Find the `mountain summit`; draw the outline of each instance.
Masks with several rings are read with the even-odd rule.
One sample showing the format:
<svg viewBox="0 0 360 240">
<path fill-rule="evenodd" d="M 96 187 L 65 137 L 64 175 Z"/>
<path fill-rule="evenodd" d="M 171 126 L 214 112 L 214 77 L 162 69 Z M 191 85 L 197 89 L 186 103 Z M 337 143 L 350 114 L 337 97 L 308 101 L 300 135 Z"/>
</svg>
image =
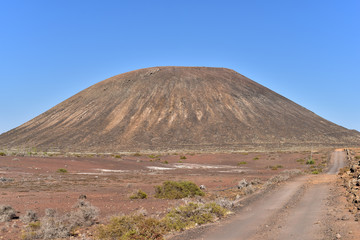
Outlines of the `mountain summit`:
<svg viewBox="0 0 360 240">
<path fill-rule="evenodd" d="M 240 150 L 246 147 L 266 146 L 271 147 L 282 146 L 317 145 L 330 146 L 360 143 L 360 132 L 344 128 L 326 120 L 282 96 L 230 69 L 202 67 L 154 67 L 121 74 L 102 81 L 82 91 L 26 123 L 0 136 L 0 148 L 11 148 L 34 147 L 45 151 L 54 148 L 66 151 L 90 151 L 107 152 L 153 150 L 214 150 L 233 149 Z"/>
</svg>

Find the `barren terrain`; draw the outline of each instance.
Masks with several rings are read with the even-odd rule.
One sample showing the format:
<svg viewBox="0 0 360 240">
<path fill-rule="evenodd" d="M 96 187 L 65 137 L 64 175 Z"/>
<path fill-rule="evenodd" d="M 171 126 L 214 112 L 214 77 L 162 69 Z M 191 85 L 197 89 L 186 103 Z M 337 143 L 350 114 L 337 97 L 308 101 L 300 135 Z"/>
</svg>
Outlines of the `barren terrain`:
<svg viewBox="0 0 360 240">
<path fill-rule="evenodd" d="M 314 169 L 320 169 L 326 165 L 330 154 L 326 151 L 321 151 L 313 154 L 317 164 L 311 166 L 305 164 L 305 159 L 310 156 L 310 152 L 299 152 L 287 153 L 281 152 L 261 153 L 207 154 L 167 155 L 152 155 L 96 156 L 41 157 L 37 156 L 6 156 L 0 157 L 0 175 L 5 180 L 0 183 L 1 192 L 0 203 L 12 206 L 20 217 L 27 210 L 34 210 L 41 216 L 46 208 L 52 208 L 62 213 L 71 211 L 71 207 L 75 204 L 80 195 L 86 195 L 89 202 L 100 209 L 99 222 L 106 222 L 109 216 L 122 214 L 133 213 L 140 210 L 154 216 L 162 216 L 170 207 L 182 204 L 183 200 L 164 200 L 154 198 L 154 186 L 158 185 L 167 180 L 190 180 L 197 184 L 206 186 L 206 194 L 205 199 L 215 199 L 223 196 L 231 199 L 248 197 L 236 188 L 238 182 L 243 179 L 250 181 L 257 178 L 260 182 L 259 191 L 264 183 L 273 176 L 289 169 L 298 169 L 310 172 Z M 22 224 L 20 220 L 14 220 L 9 223 L 1 223 L 4 239 L 19 239 Z M 130 200 L 129 196 L 140 188 L 149 194 L 149 198 L 141 200 Z M 57 173 L 60 168 L 66 169 L 68 173 Z"/>
</svg>

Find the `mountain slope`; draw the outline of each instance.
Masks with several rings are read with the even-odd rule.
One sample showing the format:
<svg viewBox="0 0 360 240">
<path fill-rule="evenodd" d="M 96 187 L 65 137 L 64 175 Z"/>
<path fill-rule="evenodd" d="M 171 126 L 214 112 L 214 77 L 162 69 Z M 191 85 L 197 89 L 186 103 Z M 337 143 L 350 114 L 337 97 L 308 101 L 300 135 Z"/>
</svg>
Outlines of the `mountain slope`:
<svg viewBox="0 0 360 240">
<path fill-rule="evenodd" d="M 230 148 L 241 149 L 242 145 L 253 146 L 267 145 L 274 146 L 281 144 L 294 145 L 305 144 L 338 145 L 360 142 L 360 133 L 338 126 L 230 69 L 197 67 L 156 67 L 138 70 L 118 75 L 98 83 L 82 91 L 28 122 L 0 136 L 0 147 L 36 147 L 40 149 L 60 148 L 65 151 L 136 151 L 150 149 L 158 150 L 175 149 L 221 149 Z"/>
</svg>

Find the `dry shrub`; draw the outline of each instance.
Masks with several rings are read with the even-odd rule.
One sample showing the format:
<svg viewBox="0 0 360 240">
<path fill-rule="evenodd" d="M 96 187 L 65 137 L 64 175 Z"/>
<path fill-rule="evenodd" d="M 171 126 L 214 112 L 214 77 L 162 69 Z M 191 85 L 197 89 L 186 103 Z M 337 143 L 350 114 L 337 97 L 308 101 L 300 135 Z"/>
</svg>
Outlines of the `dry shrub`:
<svg viewBox="0 0 360 240">
<path fill-rule="evenodd" d="M 21 216 L 21 221 L 25 223 L 25 224 L 29 224 L 29 223 L 38 221 L 38 218 L 37 213 L 31 210 L 27 210 L 29 211 L 26 211 L 25 215 Z"/>
<path fill-rule="evenodd" d="M 95 207 L 91 205 L 88 201 L 82 200 L 78 200 L 77 204 L 72 208 L 76 211 L 72 211 L 69 216 L 69 217 L 74 226 L 74 227 L 79 226 L 89 226 L 93 225 L 96 221 L 99 212 L 98 208 Z"/>
<path fill-rule="evenodd" d="M 344 167 L 340 169 L 339 170 L 338 175 L 342 175 L 351 170 L 350 169 L 347 165 L 346 167 Z"/>
<path fill-rule="evenodd" d="M 163 220 L 168 230 L 175 230 L 177 231 L 193 227 L 197 225 L 201 225 L 206 223 L 213 222 L 217 218 L 221 218 L 227 214 L 227 210 L 215 203 L 200 204 L 191 202 L 186 205 L 181 206 L 173 209 L 167 214 Z"/>
<path fill-rule="evenodd" d="M 17 218 L 15 210 L 10 206 L 6 205 L 0 205 L 0 222 L 7 222 L 12 220 L 13 219 Z"/>
<path fill-rule="evenodd" d="M 64 215 L 58 215 L 54 209 L 45 209 L 45 215 L 38 223 L 38 227 L 34 228 L 34 223 L 30 223 L 24 232 L 22 236 L 23 240 L 42 239 L 47 239 L 66 238 L 70 236 L 76 227 L 90 226 L 94 224 L 96 220 L 98 213 L 98 209 L 90 204 L 89 202 L 83 200 L 79 200 L 71 212 Z"/>
</svg>

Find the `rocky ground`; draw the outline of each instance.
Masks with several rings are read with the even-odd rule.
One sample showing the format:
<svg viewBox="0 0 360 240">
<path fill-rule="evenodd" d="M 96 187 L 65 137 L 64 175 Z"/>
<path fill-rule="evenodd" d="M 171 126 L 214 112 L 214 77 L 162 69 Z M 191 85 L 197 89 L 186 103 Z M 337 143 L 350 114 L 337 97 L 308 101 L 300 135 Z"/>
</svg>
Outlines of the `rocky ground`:
<svg viewBox="0 0 360 240">
<path fill-rule="evenodd" d="M 355 149 L 351 150 L 346 151 L 347 154 L 348 166 L 342 170 L 339 174 L 344 183 L 342 183 L 346 190 L 347 204 L 349 211 L 353 213 L 356 221 L 360 221 L 360 155 L 356 155 L 360 152 Z"/>
</svg>

